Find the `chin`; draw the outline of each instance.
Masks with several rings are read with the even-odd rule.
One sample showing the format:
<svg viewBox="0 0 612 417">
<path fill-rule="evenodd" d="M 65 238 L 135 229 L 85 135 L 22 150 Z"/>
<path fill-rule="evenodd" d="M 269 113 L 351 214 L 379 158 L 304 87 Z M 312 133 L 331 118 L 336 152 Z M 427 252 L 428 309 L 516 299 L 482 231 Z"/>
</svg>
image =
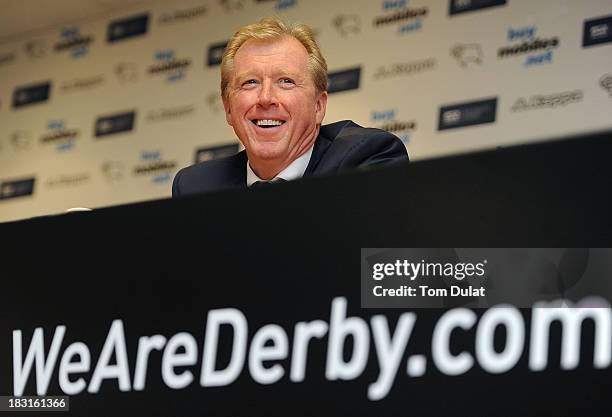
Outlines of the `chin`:
<svg viewBox="0 0 612 417">
<path fill-rule="evenodd" d="M 285 153 L 284 147 L 280 146 L 278 142 L 274 143 L 268 142 L 266 143 L 258 143 L 252 150 L 252 154 L 258 158 L 264 160 L 273 160 L 281 158 Z"/>
</svg>

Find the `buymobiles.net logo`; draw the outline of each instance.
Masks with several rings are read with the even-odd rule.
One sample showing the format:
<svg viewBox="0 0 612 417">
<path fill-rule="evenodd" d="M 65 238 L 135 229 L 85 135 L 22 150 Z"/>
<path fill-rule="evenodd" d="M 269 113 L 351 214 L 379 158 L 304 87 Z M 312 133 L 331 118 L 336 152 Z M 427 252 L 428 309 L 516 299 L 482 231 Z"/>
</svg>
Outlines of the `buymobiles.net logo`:
<svg viewBox="0 0 612 417">
<path fill-rule="evenodd" d="M 560 42 L 558 36 L 546 37 L 538 36 L 538 30 L 537 26 L 526 26 L 517 28 L 508 28 L 506 34 L 507 40 L 511 45 L 501 47 L 498 51 L 498 58 L 503 59 L 526 55 L 523 65 L 525 67 L 529 67 L 537 65 L 552 63 L 554 58 L 553 53 L 555 49 L 559 46 Z"/>
</svg>

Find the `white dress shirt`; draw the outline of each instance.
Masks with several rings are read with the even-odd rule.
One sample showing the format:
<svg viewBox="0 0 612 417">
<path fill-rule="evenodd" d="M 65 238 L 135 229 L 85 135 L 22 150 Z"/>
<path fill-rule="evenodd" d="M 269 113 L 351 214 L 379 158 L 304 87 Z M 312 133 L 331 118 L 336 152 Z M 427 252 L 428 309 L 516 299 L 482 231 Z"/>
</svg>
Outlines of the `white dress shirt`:
<svg viewBox="0 0 612 417">
<path fill-rule="evenodd" d="M 258 177 L 252 169 L 248 161 L 246 165 L 246 176 L 247 186 L 249 187 L 254 183 L 260 181 L 273 181 L 279 178 L 289 181 L 300 178 L 303 176 L 312 155 L 314 146 L 313 146 L 301 156 L 295 160 L 279 173 L 271 180 L 264 180 Z"/>
</svg>

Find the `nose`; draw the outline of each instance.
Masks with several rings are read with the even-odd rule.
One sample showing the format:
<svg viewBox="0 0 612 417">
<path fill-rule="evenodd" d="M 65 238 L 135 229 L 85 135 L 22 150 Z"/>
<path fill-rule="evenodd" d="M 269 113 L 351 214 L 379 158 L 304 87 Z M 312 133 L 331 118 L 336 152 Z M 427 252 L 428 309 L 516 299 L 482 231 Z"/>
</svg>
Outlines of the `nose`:
<svg viewBox="0 0 612 417">
<path fill-rule="evenodd" d="M 273 106 L 277 104 L 277 100 L 274 93 L 273 86 L 271 81 L 267 80 L 263 82 L 259 91 L 258 104 L 263 107 L 268 107 Z"/>
</svg>

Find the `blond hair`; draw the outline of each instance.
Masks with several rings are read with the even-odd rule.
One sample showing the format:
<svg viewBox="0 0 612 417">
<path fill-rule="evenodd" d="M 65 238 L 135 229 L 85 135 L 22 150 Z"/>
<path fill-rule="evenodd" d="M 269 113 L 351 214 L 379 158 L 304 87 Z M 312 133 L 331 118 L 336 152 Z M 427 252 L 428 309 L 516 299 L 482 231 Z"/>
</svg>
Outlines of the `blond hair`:
<svg viewBox="0 0 612 417">
<path fill-rule="evenodd" d="M 308 67 L 317 92 L 319 93 L 327 90 L 328 81 L 327 76 L 327 64 L 314 37 L 314 32 L 309 26 L 302 24 L 295 24 L 289 25 L 285 23 L 277 17 L 265 17 L 258 22 L 241 27 L 233 36 L 228 43 L 224 51 L 221 64 L 221 92 L 223 97 L 227 99 L 227 91 L 233 66 L 235 55 L 241 46 L 247 41 L 252 39 L 261 40 L 277 40 L 285 36 L 291 36 L 300 42 L 305 48 L 308 54 Z"/>
</svg>

